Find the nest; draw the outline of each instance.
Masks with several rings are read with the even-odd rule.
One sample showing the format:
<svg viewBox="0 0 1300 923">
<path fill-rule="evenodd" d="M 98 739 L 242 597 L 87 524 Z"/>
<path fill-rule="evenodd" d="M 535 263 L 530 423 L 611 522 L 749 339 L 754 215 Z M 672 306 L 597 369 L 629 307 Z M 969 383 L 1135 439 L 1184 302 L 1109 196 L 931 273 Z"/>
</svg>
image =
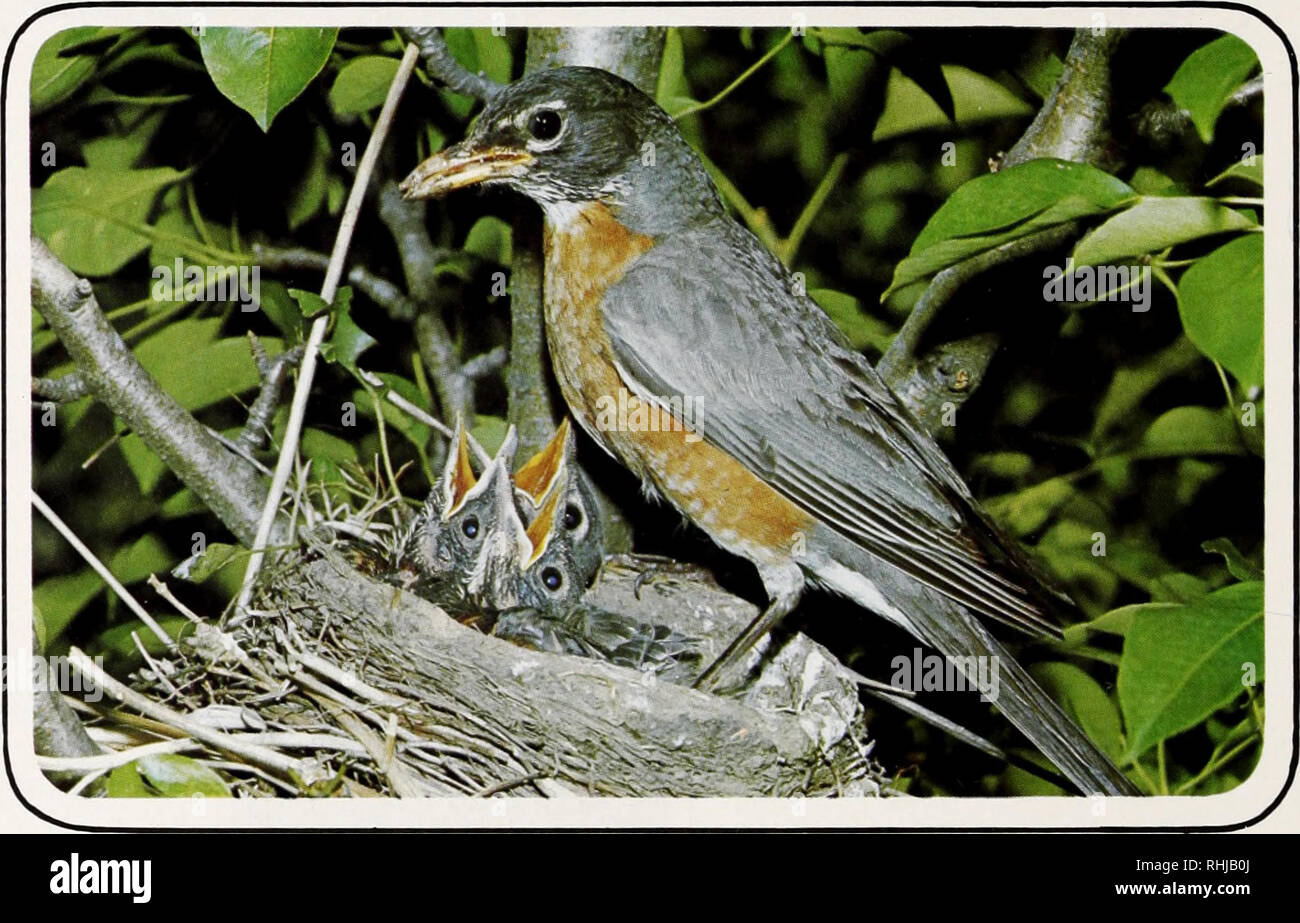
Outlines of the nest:
<svg viewBox="0 0 1300 923">
<path fill-rule="evenodd" d="M 244 796 L 304 795 L 434 797 L 709 796 L 872 796 L 892 793 L 882 768 L 873 759 L 854 678 L 825 649 L 801 635 L 761 645 L 751 656 L 744 677 L 723 694 L 704 693 L 645 672 L 591 659 L 521 648 L 457 621 L 429 602 L 384 581 L 356 553 L 356 544 L 336 537 L 357 529 L 314 519 L 300 547 L 266 568 L 249 617 L 225 630 L 203 621 L 165 658 L 153 657 L 128 690 L 105 678 L 110 695 L 146 717 L 100 710 L 97 736 L 118 733 L 120 747 L 182 736 Z M 629 555 L 607 559 L 585 600 L 701 639 L 713 656 L 755 616 L 755 607 L 719 589 L 707 574 Z"/>
</svg>

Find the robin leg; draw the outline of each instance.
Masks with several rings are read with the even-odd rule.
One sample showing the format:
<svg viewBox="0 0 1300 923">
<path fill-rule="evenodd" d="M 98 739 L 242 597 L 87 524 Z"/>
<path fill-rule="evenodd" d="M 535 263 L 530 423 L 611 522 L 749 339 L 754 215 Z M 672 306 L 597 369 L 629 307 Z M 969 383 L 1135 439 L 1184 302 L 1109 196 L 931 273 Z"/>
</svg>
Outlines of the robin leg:
<svg viewBox="0 0 1300 923">
<path fill-rule="evenodd" d="M 805 583 L 804 574 L 797 564 L 785 563 L 770 567 L 760 567 L 760 576 L 769 595 L 769 604 L 708 668 L 704 671 L 694 683 L 694 688 L 710 692 L 735 664 L 739 662 L 761 638 L 774 628 L 799 603 Z"/>
</svg>

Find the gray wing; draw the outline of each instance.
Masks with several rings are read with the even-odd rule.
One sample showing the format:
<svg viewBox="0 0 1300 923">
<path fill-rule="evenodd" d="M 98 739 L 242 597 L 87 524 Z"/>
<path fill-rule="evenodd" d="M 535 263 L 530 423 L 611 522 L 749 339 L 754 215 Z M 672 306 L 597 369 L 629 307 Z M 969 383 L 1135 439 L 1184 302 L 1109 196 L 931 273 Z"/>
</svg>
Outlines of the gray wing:
<svg viewBox="0 0 1300 923">
<path fill-rule="evenodd" d="M 1059 636 L 1059 630 L 1020 584 L 999 573 L 980 547 L 995 532 L 940 449 L 920 431 L 865 359 L 846 345 L 837 329 L 811 299 L 797 294 L 785 268 L 728 217 L 698 227 L 650 249 L 606 295 L 604 320 L 614 355 L 630 388 L 644 398 L 698 398 L 696 428 L 704 439 L 744 463 L 777 491 L 867 551 L 979 613 L 1040 636 Z"/>
</svg>

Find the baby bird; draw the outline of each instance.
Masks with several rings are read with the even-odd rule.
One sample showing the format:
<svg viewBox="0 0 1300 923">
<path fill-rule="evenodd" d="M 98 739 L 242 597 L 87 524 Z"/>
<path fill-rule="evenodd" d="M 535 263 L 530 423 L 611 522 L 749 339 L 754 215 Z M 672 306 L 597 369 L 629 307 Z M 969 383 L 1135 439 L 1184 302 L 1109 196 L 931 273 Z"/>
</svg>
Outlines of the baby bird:
<svg viewBox="0 0 1300 923">
<path fill-rule="evenodd" d="M 691 666 L 699 662 L 702 650 L 698 642 L 664 626 L 658 626 L 580 603 L 587 584 L 575 554 L 575 530 L 569 528 L 567 511 L 572 494 L 565 490 L 568 462 L 562 458 L 551 488 L 526 531 L 532 549 L 519 575 L 518 606 L 499 614 L 493 634 L 520 645 L 546 651 L 600 659 L 626 667 L 652 672 L 671 682 L 686 682 Z"/>
<path fill-rule="evenodd" d="M 514 478 L 519 509 L 525 525 L 530 525 L 536 518 L 543 503 L 557 485 L 561 485 L 561 525 L 568 536 L 576 577 L 584 588 L 589 584 L 604 557 L 603 532 L 593 488 L 576 462 L 576 445 L 573 429 L 567 416 L 560 424 L 551 440 L 516 472 Z"/>
<path fill-rule="evenodd" d="M 412 524 L 403 555 L 416 572 L 407 584 L 415 593 L 457 616 L 490 612 L 516 604 L 521 564 L 531 552 L 531 545 L 516 507 L 510 471 L 517 439 L 512 427 L 498 452 L 480 476 L 476 477 L 471 466 L 466 432 L 459 420 L 442 476 Z"/>
</svg>

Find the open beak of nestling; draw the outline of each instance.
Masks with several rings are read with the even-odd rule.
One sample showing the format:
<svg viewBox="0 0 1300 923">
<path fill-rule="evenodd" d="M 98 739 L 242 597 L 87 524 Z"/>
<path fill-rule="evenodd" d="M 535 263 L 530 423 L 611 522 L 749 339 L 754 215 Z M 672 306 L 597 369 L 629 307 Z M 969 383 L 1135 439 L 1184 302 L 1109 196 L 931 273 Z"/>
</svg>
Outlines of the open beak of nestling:
<svg viewBox="0 0 1300 923">
<path fill-rule="evenodd" d="M 435 154 L 416 167 L 398 187 L 406 200 L 437 197 L 454 190 L 490 181 L 506 179 L 522 175 L 534 158 L 529 152 L 502 146 L 478 148 L 466 141 Z"/>
</svg>

